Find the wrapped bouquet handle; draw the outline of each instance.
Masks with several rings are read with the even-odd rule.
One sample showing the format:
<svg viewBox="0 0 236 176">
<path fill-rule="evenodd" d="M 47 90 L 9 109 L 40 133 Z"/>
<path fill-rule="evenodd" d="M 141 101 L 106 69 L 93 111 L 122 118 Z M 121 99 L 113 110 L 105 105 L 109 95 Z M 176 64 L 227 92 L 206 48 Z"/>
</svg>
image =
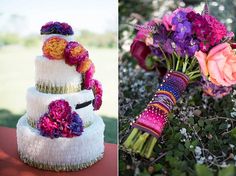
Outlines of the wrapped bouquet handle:
<svg viewBox="0 0 236 176">
<path fill-rule="evenodd" d="M 147 106 L 141 114 L 137 116 L 137 120 L 132 124 L 133 129 L 131 133 L 124 143 L 125 147 L 130 149 L 144 157 L 149 158 L 155 144 L 162 133 L 164 129 L 166 123 L 168 119 L 168 115 L 177 101 L 185 90 L 188 84 L 189 80 L 188 76 L 181 72 L 169 70 L 164 77 L 163 80 L 154 96 Z"/>
</svg>

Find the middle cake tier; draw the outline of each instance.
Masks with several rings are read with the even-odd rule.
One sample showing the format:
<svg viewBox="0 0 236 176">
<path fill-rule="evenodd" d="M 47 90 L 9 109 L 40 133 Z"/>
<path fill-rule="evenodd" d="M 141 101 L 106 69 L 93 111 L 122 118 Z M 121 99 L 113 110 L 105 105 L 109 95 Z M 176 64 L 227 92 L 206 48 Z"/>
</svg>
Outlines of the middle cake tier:
<svg viewBox="0 0 236 176">
<path fill-rule="evenodd" d="M 53 101 L 61 99 L 65 100 L 69 103 L 72 108 L 72 110 L 77 112 L 83 121 L 84 125 L 87 126 L 92 122 L 94 117 L 93 114 L 93 106 L 92 102 L 94 98 L 94 95 L 92 90 L 83 90 L 79 92 L 74 93 L 60 94 L 56 94 L 44 93 L 40 92 L 34 87 L 30 87 L 27 91 L 26 102 L 27 100 L 27 115 L 28 121 L 31 126 L 35 126 L 36 122 L 37 123 L 41 116 L 45 114 L 48 110 L 48 105 Z"/>
<path fill-rule="evenodd" d="M 44 56 L 37 56 L 35 60 L 35 75 L 36 87 L 40 92 L 51 93 L 68 93 L 81 91 L 83 82 L 83 78 L 81 74 L 76 71 L 76 67 L 75 66 L 71 66 L 65 63 L 64 59 L 60 60 L 51 60 Z"/>
</svg>

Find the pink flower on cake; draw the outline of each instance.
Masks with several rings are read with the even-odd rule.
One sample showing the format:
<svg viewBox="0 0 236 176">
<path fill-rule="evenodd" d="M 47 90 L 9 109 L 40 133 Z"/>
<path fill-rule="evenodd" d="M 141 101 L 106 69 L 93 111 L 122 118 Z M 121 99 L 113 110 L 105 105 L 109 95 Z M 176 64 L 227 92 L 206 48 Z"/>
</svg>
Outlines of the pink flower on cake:
<svg viewBox="0 0 236 176">
<path fill-rule="evenodd" d="M 41 135 L 45 136 L 49 136 L 51 138 L 58 137 L 59 135 L 58 131 L 59 132 L 58 128 L 59 128 L 58 124 L 53 121 L 48 114 L 45 114 L 45 115 L 41 117 L 39 123 L 37 124 L 37 128 L 40 129 L 41 133 Z"/>
<path fill-rule="evenodd" d="M 228 43 L 223 43 L 214 47 L 210 50 L 208 54 L 203 53 L 202 51 L 198 51 L 195 55 L 199 62 L 201 69 L 202 73 L 206 76 L 208 76 L 210 81 L 215 84 L 217 85 L 226 86 L 230 86 L 234 84 L 236 84 L 236 55 Z"/>
<path fill-rule="evenodd" d="M 68 102 L 64 100 L 58 100 L 51 102 L 48 107 L 50 116 L 56 120 L 56 121 L 61 122 L 63 118 L 65 120 L 70 120 L 69 117 L 70 119 L 71 111 L 71 107 L 70 107 Z"/>
<path fill-rule="evenodd" d="M 100 95 L 96 95 L 94 100 L 93 103 L 94 110 L 99 110 L 102 104 L 102 96 Z"/>
<path fill-rule="evenodd" d="M 82 119 L 80 117 L 76 112 L 71 112 L 72 109 L 67 101 L 66 101 L 62 99 L 60 100 L 56 100 L 51 102 L 48 107 L 49 111 L 42 116 L 40 118 L 38 122 L 37 123 L 37 127 L 39 130 L 41 135 L 52 138 L 65 137 L 69 137 L 80 136 L 82 133 L 84 128 Z"/>
<path fill-rule="evenodd" d="M 92 64 L 93 64 L 91 60 L 87 58 L 83 60 L 82 59 L 81 63 L 78 64 L 76 68 L 76 71 L 83 74 L 87 71 L 88 71 Z"/>
<path fill-rule="evenodd" d="M 93 81 L 93 87 L 92 87 L 95 97 L 94 101 L 93 102 L 94 111 L 95 110 L 101 109 L 100 108 L 102 104 L 102 96 L 103 92 L 101 83 L 97 80 L 95 79 L 91 80 Z"/>
<path fill-rule="evenodd" d="M 65 62 L 70 65 L 77 65 L 85 59 L 89 57 L 88 52 L 82 45 L 77 42 L 73 41 L 72 41 L 68 43 L 65 49 Z"/>
<path fill-rule="evenodd" d="M 95 95 L 102 95 L 103 94 L 102 85 L 98 80 L 94 79 L 93 80 L 93 91 Z"/>
<path fill-rule="evenodd" d="M 84 78 L 84 88 L 87 89 L 91 89 L 93 85 L 93 80 L 92 79 L 95 72 L 95 68 L 94 64 L 91 64 L 91 65 L 88 71 L 86 73 L 85 71 Z"/>
<path fill-rule="evenodd" d="M 55 37 L 51 37 L 46 40 L 43 45 L 43 48 L 42 48 L 44 56 L 45 56 L 49 59 L 53 59 L 60 60 L 64 58 L 64 51 L 66 46 L 68 42 L 64 39 L 57 36 L 53 36 Z"/>
</svg>

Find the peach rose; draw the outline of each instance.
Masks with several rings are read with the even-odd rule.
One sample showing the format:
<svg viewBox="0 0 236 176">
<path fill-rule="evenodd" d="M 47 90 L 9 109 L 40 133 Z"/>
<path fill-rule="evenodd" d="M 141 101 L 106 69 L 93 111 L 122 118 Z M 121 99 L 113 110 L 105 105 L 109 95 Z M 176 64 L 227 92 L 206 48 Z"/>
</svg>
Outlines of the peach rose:
<svg viewBox="0 0 236 176">
<path fill-rule="evenodd" d="M 223 43 L 216 46 L 209 51 L 208 55 L 204 53 L 201 51 L 199 51 L 195 53 L 195 57 L 197 58 L 201 68 L 202 73 L 206 76 L 208 76 L 210 81 L 216 85 L 229 86 L 236 84 L 236 56 L 235 52 L 231 48 L 230 44 L 226 43 Z"/>
</svg>

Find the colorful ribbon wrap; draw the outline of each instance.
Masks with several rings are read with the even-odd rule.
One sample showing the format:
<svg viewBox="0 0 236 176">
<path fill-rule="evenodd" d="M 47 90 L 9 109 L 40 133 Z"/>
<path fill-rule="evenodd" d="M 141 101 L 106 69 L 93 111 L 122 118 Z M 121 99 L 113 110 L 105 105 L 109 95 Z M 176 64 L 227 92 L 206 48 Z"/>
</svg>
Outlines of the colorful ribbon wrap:
<svg viewBox="0 0 236 176">
<path fill-rule="evenodd" d="M 163 80 L 154 96 L 145 109 L 141 114 L 136 117 L 137 119 L 133 124 L 132 122 L 132 127 L 137 128 L 142 131 L 146 132 L 158 138 L 159 138 L 167 122 L 167 117 L 170 112 L 177 101 L 185 90 L 188 84 L 189 80 L 188 76 L 187 76 L 183 73 L 176 71 L 169 71 L 165 75 Z"/>
</svg>

